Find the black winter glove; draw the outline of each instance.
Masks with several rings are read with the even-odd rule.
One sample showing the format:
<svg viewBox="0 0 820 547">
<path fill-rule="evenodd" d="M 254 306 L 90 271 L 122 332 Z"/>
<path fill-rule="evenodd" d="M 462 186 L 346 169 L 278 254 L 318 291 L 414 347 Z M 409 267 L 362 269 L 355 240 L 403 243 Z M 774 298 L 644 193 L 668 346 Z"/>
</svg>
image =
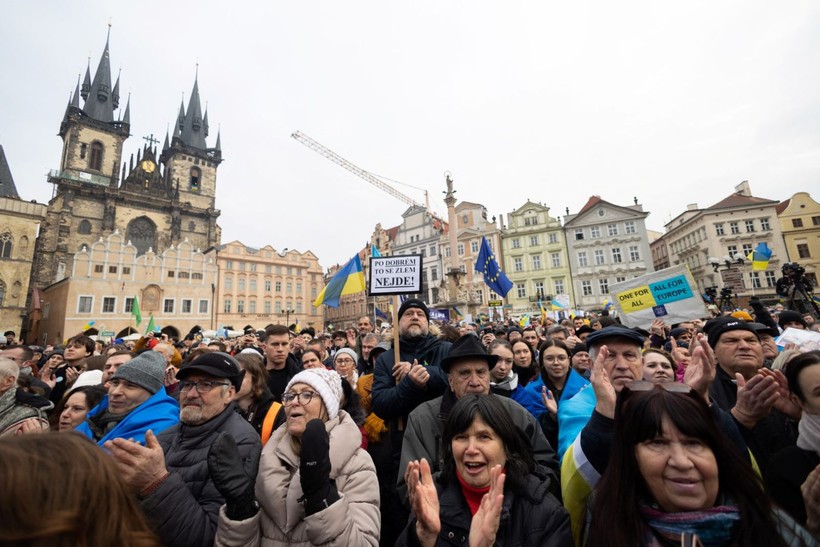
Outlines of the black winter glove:
<svg viewBox="0 0 820 547">
<path fill-rule="evenodd" d="M 210 477 L 218 490 L 226 500 L 226 516 L 232 520 L 245 520 L 255 515 L 259 509 L 254 495 L 256 473 L 258 466 L 258 459 L 253 466 L 253 477 L 249 477 L 245 471 L 236 443 L 232 436 L 226 432 L 220 432 L 211 446 L 207 458 Z"/>
<path fill-rule="evenodd" d="M 331 465 L 329 455 L 329 438 L 323 421 L 319 419 L 312 419 L 307 425 L 301 439 L 301 452 L 300 469 L 301 483 L 304 495 L 305 510 L 306 516 L 319 512 L 338 500 L 339 496 L 335 485 L 330 479 Z"/>
</svg>

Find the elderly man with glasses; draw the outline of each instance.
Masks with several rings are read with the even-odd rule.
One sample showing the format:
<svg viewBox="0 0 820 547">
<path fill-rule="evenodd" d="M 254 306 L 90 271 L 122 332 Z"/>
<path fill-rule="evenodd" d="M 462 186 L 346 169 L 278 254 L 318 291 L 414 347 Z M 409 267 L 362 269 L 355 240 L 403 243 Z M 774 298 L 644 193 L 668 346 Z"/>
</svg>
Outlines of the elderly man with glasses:
<svg viewBox="0 0 820 547">
<path fill-rule="evenodd" d="M 142 508 L 154 530 L 165 545 L 211 546 L 214 542 L 220 507 L 226 502 L 219 488 L 225 488 L 226 472 L 210 462 L 225 461 L 224 455 L 238 451 L 246 475 L 255 479 L 261 451 L 260 437 L 252 426 L 235 411 L 235 397 L 242 384 L 244 373 L 235 359 L 226 353 L 212 352 L 201 356 L 179 369 L 179 424 L 155 436 L 149 431 L 144 445 L 123 439 L 117 439 L 105 445 L 112 453 L 124 478 L 137 494 Z M 251 490 L 246 502 L 232 518 L 238 518 L 255 513 L 255 499 Z"/>
</svg>

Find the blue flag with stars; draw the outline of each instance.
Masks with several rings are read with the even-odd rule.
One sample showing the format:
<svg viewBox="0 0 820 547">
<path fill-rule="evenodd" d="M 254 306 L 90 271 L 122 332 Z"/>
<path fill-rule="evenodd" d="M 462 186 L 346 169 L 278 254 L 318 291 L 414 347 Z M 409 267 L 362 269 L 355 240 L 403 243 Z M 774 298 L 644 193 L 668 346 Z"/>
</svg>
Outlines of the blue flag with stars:
<svg viewBox="0 0 820 547">
<path fill-rule="evenodd" d="M 475 266 L 475 272 L 483 273 L 485 282 L 495 293 L 504 297 L 512 288 L 513 284 L 507 277 L 500 268 L 498 263 L 495 258 L 486 237 L 483 237 L 480 251 Z"/>
</svg>

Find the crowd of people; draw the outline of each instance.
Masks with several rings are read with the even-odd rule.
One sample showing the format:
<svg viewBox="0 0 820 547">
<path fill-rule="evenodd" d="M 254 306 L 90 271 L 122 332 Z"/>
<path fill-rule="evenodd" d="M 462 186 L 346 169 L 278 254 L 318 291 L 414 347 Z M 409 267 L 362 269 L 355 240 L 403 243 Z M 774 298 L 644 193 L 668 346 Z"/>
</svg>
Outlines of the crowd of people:
<svg viewBox="0 0 820 547">
<path fill-rule="evenodd" d="M 4 501 L 0 505 L 0 541 L 3 545 L 270 546 L 601 545 L 820 545 L 820 353 L 776 343 L 785 328 L 820 330 L 814 317 L 753 303 L 750 309 L 668 325 L 659 319 L 644 328 L 626 326 L 608 315 L 569 318 L 522 326 L 511 321 L 482 325 L 433 323 L 424 301 L 407 299 L 397 312 L 398 323 L 377 328 L 369 317 L 359 318 L 356 328 L 326 333 L 274 324 L 258 330 L 249 325 L 240 338 L 206 339 L 194 332 L 178 342 L 152 333 L 134 342 L 103 344 L 81 333 L 57 347 L 26 346 L 9 331 L 0 353 L 0 472 Z"/>
</svg>

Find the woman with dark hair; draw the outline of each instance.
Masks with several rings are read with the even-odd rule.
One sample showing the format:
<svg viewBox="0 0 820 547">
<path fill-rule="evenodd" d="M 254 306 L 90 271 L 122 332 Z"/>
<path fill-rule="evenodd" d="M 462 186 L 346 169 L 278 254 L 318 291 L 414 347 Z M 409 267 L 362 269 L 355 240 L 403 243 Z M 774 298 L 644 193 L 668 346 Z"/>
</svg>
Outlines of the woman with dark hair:
<svg viewBox="0 0 820 547">
<path fill-rule="evenodd" d="M 316 368 L 326 368 L 322 361 L 320 353 L 316 350 L 311 348 L 306 348 L 308 349 L 303 350 L 301 355 L 302 365 L 303 369 Z"/>
<path fill-rule="evenodd" d="M 536 366 L 536 356 L 535 349 L 521 337 L 511 343 L 514 361 L 513 370 L 518 376 L 520 386 L 526 386 L 538 373 Z"/>
<path fill-rule="evenodd" d="M 284 422 L 284 413 L 280 412 L 282 408 L 281 404 L 276 402 L 268 386 L 268 373 L 264 366 L 261 355 L 252 350 L 248 352 L 241 352 L 234 356 L 240 367 L 245 373 L 242 384 L 235 397 L 236 407 L 237 412 L 250 423 L 260 435 L 263 446 L 270 437 L 273 430 Z"/>
<path fill-rule="evenodd" d="M 98 404 L 107 393 L 105 388 L 100 385 L 78 387 L 70 391 L 58 404 L 51 415 L 50 424 L 52 431 L 68 431 L 72 430 L 84 422 L 88 412 Z"/>
<path fill-rule="evenodd" d="M 596 487 L 589 524 L 587 545 L 612 547 L 644 545 L 763 545 L 770 546 L 814 544 L 810 535 L 782 511 L 773 509 L 750 464 L 719 429 L 704 399 L 684 384 L 636 382 L 622 390 L 616 404 L 614 437 L 608 465 Z"/>
<path fill-rule="evenodd" d="M 520 385 L 518 376 L 513 369 L 514 363 L 512 348 L 509 342 L 503 339 L 495 339 L 488 348 L 488 354 L 498 356 L 496 363 L 490 370 L 490 389 L 495 394 L 508 397 L 517 402 L 526 409 L 537 419 L 545 409 L 538 395 L 535 395 Z"/>
<path fill-rule="evenodd" d="M 568 513 L 550 492 L 550 480 L 544 468 L 535 463 L 530 445 L 518 430 L 504 404 L 494 396 L 470 394 L 459 399 L 452 409 L 445 424 L 442 437 L 442 471 L 433 478 L 427 460 L 409 462 L 405 477 L 408 487 L 408 497 L 414 514 L 396 545 L 468 545 L 504 545 L 564 546 L 572 544 Z"/>
<path fill-rule="evenodd" d="M 643 351 L 643 380 L 654 383 L 675 382 L 676 378 L 677 365 L 669 352 L 659 348 L 648 348 Z"/>
<path fill-rule="evenodd" d="M 816 536 L 820 536 L 820 473 L 815 471 L 820 465 L 820 351 L 811 351 L 792 358 L 785 370 L 791 398 L 803 411 L 798 427 L 798 438 L 795 446 L 788 447 L 775 455 L 767 468 L 766 481 L 772 499 L 800 523 L 804 525 Z M 814 500 L 808 507 L 800 490 L 803 485 Z"/>
<path fill-rule="evenodd" d="M 129 547 L 157 547 L 161 544 L 149 528 L 133 494 L 123 480 L 112 459 L 93 443 L 80 435 L 69 434 L 65 435 L 23 435 L 0 439 L 0 482 L 3 492 L 4 502 L 0 504 L 0 536 L 2 544 L 32 547 L 66 547 L 80 545 L 115 545 Z"/>
</svg>

